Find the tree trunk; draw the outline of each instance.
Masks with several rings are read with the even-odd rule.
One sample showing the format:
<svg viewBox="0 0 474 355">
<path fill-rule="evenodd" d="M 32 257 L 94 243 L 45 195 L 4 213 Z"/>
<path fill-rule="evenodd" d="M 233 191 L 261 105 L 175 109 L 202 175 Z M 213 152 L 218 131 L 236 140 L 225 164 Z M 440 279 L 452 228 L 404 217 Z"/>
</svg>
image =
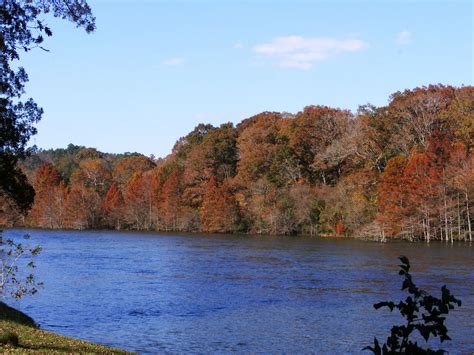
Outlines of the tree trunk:
<svg viewBox="0 0 474 355">
<path fill-rule="evenodd" d="M 429 223 L 427 223 L 427 236 L 426 234 L 427 239 L 427 243 L 430 243 L 430 232 Z"/>
<path fill-rule="evenodd" d="M 458 239 L 461 240 L 461 218 L 460 207 L 460 203 L 459 194 L 457 194 L 457 208 L 458 226 Z"/>
<path fill-rule="evenodd" d="M 445 238 L 446 242 L 447 242 L 449 238 L 447 237 L 449 236 L 448 231 L 448 224 L 447 211 L 446 194 L 444 194 L 444 213 L 445 231 Z"/>
<path fill-rule="evenodd" d="M 453 221 L 451 216 L 450 218 L 450 234 L 451 244 L 453 244 Z"/>
<path fill-rule="evenodd" d="M 425 221 L 423 218 L 422 223 L 423 230 L 423 234 L 425 241 L 427 241 L 428 243 L 428 238 L 426 228 Z"/>
<path fill-rule="evenodd" d="M 428 209 L 427 208 L 425 213 L 426 221 L 426 239 L 427 243 L 430 243 L 431 236 L 430 233 L 430 225 Z"/>
<path fill-rule="evenodd" d="M 472 233 L 470 216 L 469 205 L 469 200 L 467 190 L 465 193 L 466 208 L 467 220 L 469 237 L 469 241 L 472 242 Z"/>
</svg>

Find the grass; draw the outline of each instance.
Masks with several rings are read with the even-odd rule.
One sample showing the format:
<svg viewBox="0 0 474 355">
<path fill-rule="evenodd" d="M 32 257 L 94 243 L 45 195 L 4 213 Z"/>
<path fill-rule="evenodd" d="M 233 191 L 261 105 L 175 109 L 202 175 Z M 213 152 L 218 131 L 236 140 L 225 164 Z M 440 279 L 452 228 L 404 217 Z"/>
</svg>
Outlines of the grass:
<svg viewBox="0 0 474 355">
<path fill-rule="evenodd" d="M 54 354 L 69 353 L 120 354 L 130 354 L 124 351 L 88 342 L 67 337 L 39 329 L 34 320 L 25 314 L 8 306 L 0 301 L 0 353 L 17 354 L 42 353 Z M 12 334 L 18 338 L 18 345 L 13 345 L 16 341 L 11 342 Z"/>
</svg>

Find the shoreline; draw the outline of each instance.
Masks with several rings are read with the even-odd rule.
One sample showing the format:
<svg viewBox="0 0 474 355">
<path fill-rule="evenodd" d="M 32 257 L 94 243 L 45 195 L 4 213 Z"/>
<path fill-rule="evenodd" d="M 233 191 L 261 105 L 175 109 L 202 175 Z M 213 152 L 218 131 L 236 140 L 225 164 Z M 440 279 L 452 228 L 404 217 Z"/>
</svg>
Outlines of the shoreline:
<svg viewBox="0 0 474 355">
<path fill-rule="evenodd" d="M 32 230 L 58 232 L 62 231 L 73 232 L 110 232 L 154 235 L 177 236 L 196 236 L 219 237 L 229 236 L 245 238 L 271 238 L 275 239 L 280 238 L 308 240 L 314 239 L 331 240 L 342 240 L 359 241 L 377 243 L 389 243 L 398 242 L 430 244 L 431 243 L 444 243 L 448 244 L 467 243 L 472 244 L 473 242 L 466 240 L 453 239 L 453 242 L 439 239 L 432 239 L 428 242 L 422 239 L 415 239 L 411 240 L 407 238 L 387 238 L 384 240 L 378 240 L 369 238 L 359 237 L 352 235 L 336 235 L 324 234 L 318 235 L 300 234 L 292 235 L 237 233 L 214 233 L 194 231 L 162 231 L 158 230 L 110 229 L 83 229 L 61 228 L 22 227 L 4 227 L 1 231 L 14 230 Z"/>
</svg>

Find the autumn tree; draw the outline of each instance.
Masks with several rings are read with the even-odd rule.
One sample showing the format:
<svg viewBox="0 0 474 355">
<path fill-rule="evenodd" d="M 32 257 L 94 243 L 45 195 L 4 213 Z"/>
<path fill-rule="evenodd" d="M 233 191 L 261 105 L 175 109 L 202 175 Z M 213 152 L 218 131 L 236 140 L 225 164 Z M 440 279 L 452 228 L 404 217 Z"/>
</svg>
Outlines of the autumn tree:
<svg viewBox="0 0 474 355">
<path fill-rule="evenodd" d="M 390 157 L 400 154 L 409 155 L 413 147 L 418 146 L 423 150 L 427 148 L 429 139 L 434 132 L 440 128 L 442 121 L 441 117 L 443 113 L 450 105 L 454 97 L 455 91 L 452 87 L 440 85 L 430 85 L 427 87 L 422 87 L 395 93 L 390 97 L 390 102 L 388 106 L 377 109 L 374 117 L 383 127 L 379 127 L 386 136 L 386 145 L 385 149 Z"/>
<path fill-rule="evenodd" d="M 121 192 L 116 181 L 110 187 L 103 200 L 103 207 L 105 216 L 105 223 L 108 227 L 120 230 L 124 222 L 123 211 L 124 207 L 124 200 Z"/>
<path fill-rule="evenodd" d="M 313 182 L 317 179 L 324 183 L 328 183 L 334 173 L 338 173 L 336 165 L 335 171 L 324 164 L 323 160 L 318 160 L 319 155 L 322 154 L 333 141 L 340 138 L 347 131 L 350 119 L 352 118 L 351 112 L 322 106 L 309 106 L 295 116 L 293 126 L 294 126 L 292 134 L 290 138 L 290 146 L 299 160 L 302 167 L 305 167 L 305 175 L 309 182 Z"/>
<path fill-rule="evenodd" d="M 302 183 L 298 183 L 284 190 L 284 193 L 275 196 L 272 200 L 273 206 L 270 208 L 275 212 L 270 214 L 271 218 L 269 224 L 274 226 L 273 230 L 279 234 L 305 234 L 314 236 L 319 234 L 319 218 L 321 205 L 318 197 L 315 193 L 314 189 L 309 186 Z M 258 201 L 252 201 L 252 208 L 253 204 Z"/>
<path fill-rule="evenodd" d="M 69 193 L 66 202 L 66 225 L 68 228 L 79 229 L 88 229 L 100 227 L 103 214 L 102 200 L 97 192 L 80 181 L 76 180 L 71 184 Z"/>
<path fill-rule="evenodd" d="M 256 181 L 267 173 L 278 146 L 278 129 L 277 122 L 282 119 L 279 113 L 266 112 L 253 117 L 248 120 L 243 122 L 241 127 L 237 127 L 241 131 L 237 140 L 237 145 L 240 157 L 238 164 L 238 171 L 236 179 L 243 184 L 249 182 Z"/>
<path fill-rule="evenodd" d="M 474 155 L 468 151 L 464 144 L 458 143 L 453 145 L 451 152 L 450 161 L 446 168 L 450 172 L 448 176 L 448 185 L 452 192 L 456 206 L 455 211 L 457 223 L 458 237 L 461 239 L 472 241 L 473 234 L 472 217 L 472 200 L 474 193 Z"/>
<path fill-rule="evenodd" d="M 361 169 L 343 177 L 340 180 L 335 186 L 323 185 L 318 187 L 316 193 L 319 199 L 324 206 L 320 213 L 319 218 L 320 228 L 323 233 L 337 235 L 341 236 L 346 235 L 353 235 L 362 236 L 361 231 L 363 227 L 371 222 L 374 218 L 376 213 L 375 198 L 376 193 L 374 188 L 376 176 L 372 170 L 368 169 Z"/>
<path fill-rule="evenodd" d="M 113 180 L 117 183 L 119 188 L 124 191 L 126 185 L 129 179 L 136 173 L 143 173 L 152 169 L 156 166 L 155 163 L 148 158 L 144 156 L 140 155 L 133 155 L 131 156 L 126 156 L 118 160 L 115 164 L 112 174 Z"/>
<path fill-rule="evenodd" d="M 92 189 L 96 192 L 102 197 L 106 194 L 112 182 L 112 177 L 110 165 L 105 159 L 99 158 L 86 158 L 79 162 L 79 169 L 77 169 L 73 175 L 73 180 L 75 179 L 81 181 L 87 187 Z"/>
<path fill-rule="evenodd" d="M 152 203 L 151 174 L 136 172 L 129 180 L 125 188 L 124 197 L 124 216 L 126 221 L 131 228 L 141 230 L 149 230 L 152 226 Z"/>
<path fill-rule="evenodd" d="M 389 160 L 387 166 L 380 178 L 380 181 L 377 187 L 378 195 L 378 213 L 377 218 L 381 225 L 381 233 L 384 239 L 386 233 L 390 236 L 398 235 L 404 227 L 404 221 L 409 214 L 408 197 L 408 192 L 406 188 L 406 181 L 404 173 L 407 162 L 403 156 L 398 156 Z"/>
<path fill-rule="evenodd" d="M 169 175 L 163 185 L 162 194 L 161 198 L 162 202 L 160 208 L 164 230 L 169 231 L 175 231 L 179 230 L 182 205 L 181 196 L 182 192 L 181 181 L 181 176 L 182 174 L 179 167 L 174 167 Z"/>
<path fill-rule="evenodd" d="M 193 133 L 192 138 L 186 147 L 188 151 L 186 155 L 181 154 L 176 157 L 177 160 L 181 160 L 184 168 L 183 175 L 183 200 L 192 208 L 200 208 L 207 185 L 212 176 L 216 176 L 219 182 L 234 176 L 236 172 L 237 157 L 236 138 L 236 132 L 231 123 L 221 125 L 219 128 L 208 127 L 199 134 Z"/>
<path fill-rule="evenodd" d="M 76 161 L 80 162 L 84 160 L 94 159 L 98 159 L 103 158 L 103 154 L 96 149 L 96 148 L 87 147 L 83 147 L 77 152 L 76 157 Z"/>
<path fill-rule="evenodd" d="M 421 236 L 428 242 L 432 239 L 432 235 L 436 230 L 434 228 L 440 200 L 439 197 L 441 185 L 440 184 L 440 172 L 429 155 L 425 153 L 419 153 L 415 152 L 411 154 L 404 171 L 405 177 L 405 188 L 407 192 L 407 207 L 411 213 L 409 217 L 411 233 L 412 236 Z"/>
<path fill-rule="evenodd" d="M 379 221 L 383 222 L 395 233 L 408 233 L 409 238 L 421 237 L 428 242 L 434 238 L 454 241 L 453 226 L 457 216 L 458 236 L 461 232 L 461 214 L 460 205 L 458 200 L 456 211 L 454 198 L 457 192 L 452 184 L 454 176 L 458 176 L 458 171 L 466 160 L 466 152 L 458 145 L 453 145 L 443 132 L 435 131 L 428 140 L 426 151 L 420 151 L 413 149 L 408 159 L 398 158 L 392 158 L 381 177 L 378 187 L 379 195 Z"/>
<path fill-rule="evenodd" d="M 206 232 L 220 232 L 232 232 L 236 230 L 236 225 L 238 222 L 239 213 L 237 204 L 227 181 L 222 182 L 218 187 L 217 179 L 214 175 L 208 182 L 202 206 L 200 209 L 201 223 L 202 230 Z"/>
<path fill-rule="evenodd" d="M 379 173 L 383 171 L 389 159 L 397 155 L 392 151 L 390 146 L 391 134 L 388 128 L 390 125 L 386 121 L 386 117 L 383 116 L 383 109 L 370 105 L 359 106 L 357 118 L 356 116 L 352 127 L 355 134 L 351 146 L 355 145 L 355 151 L 357 156 L 361 158 L 363 164 Z"/>
<path fill-rule="evenodd" d="M 440 120 L 443 128 L 452 132 L 455 140 L 463 143 L 471 154 L 474 147 L 474 87 L 470 86 L 466 87 L 462 87 L 454 91 L 454 96 L 448 108 L 440 113 Z"/>
<path fill-rule="evenodd" d="M 198 208 L 201 206 L 207 185 L 207 183 L 213 174 L 213 170 L 210 162 L 201 146 L 202 145 L 195 145 L 187 155 L 184 161 L 184 167 L 182 176 L 183 196 L 183 200 L 190 208 Z"/>
<path fill-rule="evenodd" d="M 280 213 L 277 208 L 278 201 L 281 194 L 277 186 L 273 184 L 264 178 L 262 178 L 252 183 L 247 185 L 245 189 L 241 189 L 238 193 L 237 198 L 247 229 L 246 231 L 255 234 L 277 234 L 278 226 L 278 216 Z"/>
<path fill-rule="evenodd" d="M 30 216 L 33 220 L 34 225 L 43 228 L 63 228 L 65 224 L 67 189 L 59 173 L 53 165 L 49 164 L 43 164 L 37 171 L 34 186 L 36 192 L 35 201 Z"/>
</svg>

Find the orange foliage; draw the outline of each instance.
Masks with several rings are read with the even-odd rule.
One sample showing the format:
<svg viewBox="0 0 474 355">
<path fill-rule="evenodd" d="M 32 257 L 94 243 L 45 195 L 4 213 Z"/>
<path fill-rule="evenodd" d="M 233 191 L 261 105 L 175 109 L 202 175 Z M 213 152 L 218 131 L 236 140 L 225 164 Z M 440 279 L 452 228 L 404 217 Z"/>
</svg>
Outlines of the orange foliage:
<svg viewBox="0 0 474 355">
<path fill-rule="evenodd" d="M 30 214 L 30 218 L 36 226 L 44 228 L 63 228 L 65 225 L 65 205 L 67 197 L 67 189 L 62 180 L 59 173 L 53 165 L 49 164 L 44 164 L 37 170 L 34 185 L 36 194 L 35 197 L 35 201 Z"/>
<path fill-rule="evenodd" d="M 121 229 L 121 223 L 124 205 L 124 201 L 121 193 L 116 182 L 114 182 L 110 187 L 108 191 L 103 200 L 103 206 L 105 214 L 106 222 L 108 226 L 117 229 Z"/>
<path fill-rule="evenodd" d="M 167 230 L 175 231 L 179 229 L 179 218 L 182 207 L 181 198 L 181 173 L 179 168 L 175 167 L 170 174 L 163 185 L 160 209 L 163 226 L 164 229 Z"/>
<path fill-rule="evenodd" d="M 129 180 L 125 187 L 124 198 L 125 207 L 124 208 L 124 214 L 127 222 L 132 228 L 142 230 L 147 230 L 151 228 L 152 222 L 152 201 L 151 178 L 151 174 L 144 174 L 136 172 Z"/>
<path fill-rule="evenodd" d="M 345 227 L 343 221 L 338 221 L 335 226 L 335 229 L 336 235 L 343 235 L 345 231 Z"/>
<path fill-rule="evenodd" d="M 66 150 L 39 151 L 20 165 L 35 187 L 37 196 L 27 221 L 34 226 L 49 228 L 120 228 L 175 231 L 240 232 L 278 234 L 368 235 L 372 238 L 396 237 L 434 239 L 472 238 L 472 225 L 474 190 L 473 126 L 474 108 L 474 89 L 470 87 L 456 88 L 439 84 L 395 93 L 386 107 L 362 106 L 355 117 L 350 111 L 322 106 L 308 106 L 296 114 L 265 112 L 246 119 L 235 127 L 230 122 L 217 127 L 202 123 L 187 135 L 179 139 L 170 155 L 160 161 L 136 154 L 119 155 L 102 153 L 93 148 L 71 146 Z M 11 216 L 4 221 L 12 221 L 16 218 L 2 199 L 0 208 Z"/>
<path fill-rule="evenodd" d="M 206 189 L 202 206 L 200 209 L 201 223 L 202 230 L 206 232 L 230 232 L 235 230 L 235 226 L 238 219 L 238 207 L 235 199 L 231 191 L 227 182 L 225 180 L 219 187 L 217 184 L 217 179 L 214 175 L 208 183 Z"/>
</svg>

